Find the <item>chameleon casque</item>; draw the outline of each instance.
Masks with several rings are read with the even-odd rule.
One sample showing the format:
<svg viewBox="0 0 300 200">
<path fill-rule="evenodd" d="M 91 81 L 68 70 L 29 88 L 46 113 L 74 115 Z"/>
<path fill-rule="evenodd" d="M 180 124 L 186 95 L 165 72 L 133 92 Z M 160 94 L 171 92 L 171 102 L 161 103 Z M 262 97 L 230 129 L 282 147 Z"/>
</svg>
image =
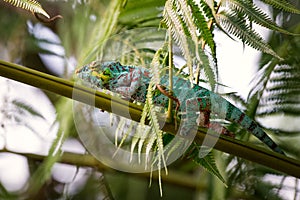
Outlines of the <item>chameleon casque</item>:
<svg viewBox="0 0 300 200">
<path fill-rule="evenodd" d="M 224 128 L 220 130 L 220 126 L 218 123 L 209 121 L 210 115 L 212 113 L 218 116 L 225 118 L 225 120 L 236 123 L 251 133 L 273 150 L 278 153 L 285 154 L 277 145 L 263 130 L 259 125 L 240 110 L 221 96 L 207 89 L 195 84 L 191 87 L 190 81 L 174 76 L 173 79 L 173 83 L 172 94 L 166 90 L 169 84 L 169 75 L 165 75 L 160 78 L 160 83 L 156 85 L 153 97 L 154 104 L 158 106 L 167 107 L 169 99 L 170 98 L 174 100 L 174 106 L 178 109 L 180 104 L 180 111 L 186 112 L 185 121 L 180 133 L 183 136 L 188 135 L 191 128 L 196 126 L 198 126 L 197 121 L 200 112 L 202 115 L 200 116 L 203 126 L 208 128 L 215 129 L 223 134 L 231 135 L 231 133 Z M 88 83 L 92 86 L 97 88 L 106 89 L 110 91 L 121 95 L 128 100 L 144 103 L 146 100 L 147 90 L 152 76 L 149 70 L 145 68 L 133 66 L 128 66 L 122 65 L 118 62 L 105 62 L 95 61 L 78 69 L 75 72 L 79 78 Z"/>
</svg>

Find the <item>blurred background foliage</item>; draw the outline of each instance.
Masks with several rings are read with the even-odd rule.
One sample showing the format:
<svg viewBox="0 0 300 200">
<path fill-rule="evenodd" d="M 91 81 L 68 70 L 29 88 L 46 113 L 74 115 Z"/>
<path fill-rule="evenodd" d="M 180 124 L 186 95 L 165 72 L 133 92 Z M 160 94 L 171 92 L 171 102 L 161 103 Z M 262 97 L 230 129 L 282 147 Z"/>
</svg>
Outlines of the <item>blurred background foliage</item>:
<svg viewBox="0 0 300 200">
<path fill-rule="evenodd" d="M 35 90 L 31 93 L 26 91 L 21 84 L 1 78 L 1 135 L 1 159 L 8 163 L 7 158 L 17 155 L 21 156 L 24 179 L 18 188 L 10 187 L 8 183 L 17 183 L 4 175 L 7 171 L 0 163 L 0 199 L 159 199 L 299 199 L 299 180 L 279 173 L 248 161 L 215 151 L 217 164 L 227 181 L 227 188 L 214 177 L 194 163 L 183 158 L 170 165 L 170 178 L 163 176 L 163 197 L 160 197 L 157 181 L 153 181 L 149 188 L 149 175 L 129 174 L 102 167 L 79 166 L 79 160 L 65 164 L 54 163 L 60 160 L 63 150 L 83 154 L 85 150 L 80 143 L 72 118 L 71 102 L 65 99 L 48 92 Z M 74 68 L 106 55 L 101 50 L 103 41 L 112 35 L 130 30 L 135 37 L 140 36 L 134 32 L 139 28 L 160 28 L 165 0 L 129 0 L 120 5 L 117 1 L 104 0 L 92 1 L 42 1 L 43 8 L 52 16 L 59 14 L 64 18 L 47 24 L 40 23 L 28 12 L 15 8 L 0 0 L 0 59 L 16 63 L 50 74 L 72 80 Z M 246 106 L 246 111 L 250 116 L 259 118 L 261 123 L 272 130 L 277 140 L 290 155 L 299 159 L 300 128 L 297 122 L 299 115 L 299 100 L 300 92 L 299 81 L 300 67 L 299 63 L 300 37 L 287 35 L 271 31 L 267 40 L 278 55 L 285 59 L 284 61 L 274 59 L 268 54 L 262 54 L 257 64 L 257 73 L 253 80 L 253 86 L 247 99 L 240 99 L 239 103 Z M 287 13 L 268 7 L 273 19 L 285 29 L 295 33 L 300 33 L 300 15 Z M 25 127 L 28 132 L 24 131 L 17 137 L 30 147 L 31 141 L 23 140 L 33 133 L 41 142 L 39 148 L 32 150 L 27 148 L 19 149 L 9 144 L 15 142 L 16 138 L 7 143 L 12 129 L 19 130 L 15 127 Z M 153 32 L 145 31 L 143 37 L 153 38 Z M 16 161 L 11 164 L 11 170 L 18 170 Z M 299 8 L 300 2 L 295 0 L 290 2 Z M 34 126 L 45 122 L 44 129 Z M 118 58 L 118 55 L 109 54 L 107 58 Z M 220 34 L 218 28 L 213 34 Z M 97 40 L 99 44 L 92 45 Z M 41 105 L 36 101 L 43 101 Z M 160 40 L 166 39 L 158 36 Z M 47 155 L 45 162 L 43 156 Z M 57 146 L 61 151 L 56 151 Z"/>
</svg>

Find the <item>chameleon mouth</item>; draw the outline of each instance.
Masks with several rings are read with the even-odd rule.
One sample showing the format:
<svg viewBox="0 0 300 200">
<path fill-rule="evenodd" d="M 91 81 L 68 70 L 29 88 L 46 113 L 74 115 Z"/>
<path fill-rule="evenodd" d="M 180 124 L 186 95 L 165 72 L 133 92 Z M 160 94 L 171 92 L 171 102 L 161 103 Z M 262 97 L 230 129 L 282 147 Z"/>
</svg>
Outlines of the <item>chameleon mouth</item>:
<svg viewBox="0 0 300 200">
<path fill-rule="evenodd" d="M 79 69 L 77 69 L 75 70 L 75 74 L 76 74 L 80 73 L 81 69 L 80 67 Z"/>
<path fill-rule="evenodd" d="M 79 74 L 83 71 L 85 70 L 85 66 L 83 67 L 78 68 L 75 70 L 75 74 Z"/>
<path fill-rule="evenodd" d="M 110 76 L 108 75 L 106 75 L 102 73 L 93 72 L 93 74 L 91 74 L 101 79 L 103 83 L 105 83 L 109 82 L 110 78 Z"/>
</svg>

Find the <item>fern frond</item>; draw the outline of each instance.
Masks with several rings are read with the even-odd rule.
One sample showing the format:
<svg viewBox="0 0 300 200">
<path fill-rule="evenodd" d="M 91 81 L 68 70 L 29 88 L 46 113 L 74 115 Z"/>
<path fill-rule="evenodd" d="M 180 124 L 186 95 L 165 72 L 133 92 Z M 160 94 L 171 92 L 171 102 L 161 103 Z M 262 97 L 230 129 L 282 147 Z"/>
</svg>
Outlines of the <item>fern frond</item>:
<svg viewBox="0 0 300 200">
<path fill-rule="evenodd" d="M 225 180 L 218 169 L 215 162 L 214 157 L 212 153 L 211 149 L 201 146 L 198 145 L 194 143 L 194 144 L 191 145 L 191 148 L 192 149 L 188 150 L 189 154 L 188 158 L 192 159 L 196 164 L 200 165 L 210 173 L 215 176 L 226 185 L 226 181 Z"/>
<path fill-rule="evenodd" d="M 145 152 L 145 169 L 149 168 L 148 167 L 148 163 L 150 159 L 150 154 L 152 149 L 153 149 L 156 139 L 156 134 L 151 134 L 151 131 L 149 135 L 147 138 L 147 139 L 144 144 L 146 143 Z M 149 124 L 150 126 L 152 125 L 150 124 Z M 152 132 L 152 129 L 151 130 Z"/>
<path fill-rule="evenodd" d="M 172 2 L 171 1 L 167 1 L 165 5 L 164 14 L 163 12 L 164 20 L 167 25 L 171 30 L 173 37 L 175 41 L 178 45 L 182 52 L 184 57 L 186 60 L 190 73 L 190 75 L 193 74 L 192 71 L 192 58 L 190 53 L 190 49 L 189 42 L 186 36 L 185 29 L 187 29 L 185 24 L 181 22 L 181 20 L 179 16 L 176 12 L 176 7 L 174 7 Z M 192 76 L 190 76 L 190 80 L 192 81 Z"/>
<path fill-rule="evenodd" d="M 207 11 L 209 16 L 205 16 L 205 13 L 203 13 L 193 0 L 189 0 L 171 1 L 171 0 L 166 2 L 164 13 L 164 20 L 167 25 L 170 29 L 173 37 L 175 41 L 178 45 L 186 61 L 186 65 L 189 71 L 189 78 L 192 83 L 194 79 L 194 74 L 193 65 L 197 65 L 196 81 L 198 80 L 201 67 L 206 69 L 204 69 L 211 85 L 214 89 L 216 80 L 214 75 L 213 70 L 208 58 L 205 54 L 200 44 L 200 39 L 204 43 L 208 43 L 214 60 L 216 61 L 215 46 L 212 33 L 207 24 L 206 20 L 212 16 L 211 11 Z M 209 6 L 205 6 L 206 9 L 210 10 Z"/>
<path fill-rule="evenodd" d="M 246 24 L 244 20 L 239 18 L 234 13 L 230 13 L 222 12 L 218 14 L 218 19 L 224 26 L 224 27 L 227 31 L 240 39 L 246 44 L 257 50 L 267 53 L 281 60 L 282 60 L 272 49 L 262 38 L 258 33 L 253 30 L 250 26 Z"/>
<path fill-rule="evenodd" d="M 181 17 L 185 23 L 188 28 L 190 35 L 195 44 L 198 44 L 197 29 L 197 28 L 194 22 L 193 21 L 192 17 L 191 12 L 192 11 L 189 6 L 185 0 L 176 0 L 175 2 L 174 0 L 175 7 L 182 12 Z"/>
<path fill-rule="evenodd" d="M 151 67 L 151 71 L 155 74 L 152 79 L 151 79 L 148 87 L 146 99 L 146 103 L 147 109 L 144 108 L 143 111 L 148 113 L 147 115 L 149 119 L 149 123 L 151 131 L 150 133 L 149 131 L 148 138 L 146 148 L 146 168 L 147 166 L 147 162 L 148 162 L 151 149 L 153 149 L 156 140 L 155 154 L 156 154 L 153 160 L 152 159 L 151 170 L 151 175 L 152 177 L 153 165 L 157 163 L 158 173 L 159 184 L 160 192 L 161 197 L 162 195 L 161 172 L 162 164 L 165 169 L 166 174 L 168 174 L 166 161 L 164 153 L 165 153 L 163 141 L 163 132 L 160 128 L 159 120 L 158 120 L 156 111 L 153 99 L 154 88 L 156 87 L 157 82 L 159 82 L 159 77 L 161 69 L 159 59 L 160 55 L 163 50 L 165 46 L 164 44 L 155 54 L 152 61 L 150 65 Z M 138 145 L 141 146 L 141 143 Z"/>
<path fill-rule="evenodd" d="M 138 139 L 138 148 L 137 146 L 138 150 L 137 148 L 138 154 L 138 158 L 140 164 L 141 162 L 141 154 L 143 146 L 147 143 L 146 140 L 147 139 L 150 137 L 151 129 L 152 128 L 147 128 L 146 130 L 144 129 L 142 130 L 143 132 Z M 132 144 L 132 148 L 134 144 L 133 145 L 134 141 L 133 140 Z M 146 162 L 147 160 L 147 154 L 146 156 Z M 147 167 L 148 166 L 144 167 L 147 168 Z M 134 150 L 133 148 L 132 151 Z M 140 129 L 139 131 L 141 131 Z"/>
<path fill-rule="evenodd" d="M 115 156 L 118 152 L 129 135 L 131 133 L 135 122 L 133 121 L 131 121 L 130 124 L 122 138 L 119 144 L 117 149 L 113 155 L 114 158 Z M 123 118 L 122 120 L 124 120 Z"/>
<path fill-rule="evenodd" d="M 144 144 L 145 140 L 149 133 L 151 129 L 150 128 L 146 129 L 145 126 L 146 126 L 145 124 L 147 116 L 147 113 L 149 109 L 148 104 L 149 103 L 146 103 L 143 108 L 143 110 L 140 122 L 137 128 L 136 132 L 133 136 L 133 138 L 131 144 L 131 152 L 130 161 L 132 160 L 132 156 L 135 148 L 138 143 L 138 160 L 140 164 L 141 162 L 141 154 L 142 148 Z"/>
<path fill-rule="evenodd" d="M 3 1 L 7 2 L 16 7 L 20 7 L 20 8 L 24 9 L 33 13 L 38 13 L 43 15 L 49 19 L 50 17 L 48 13 L 43 9 L 40 3 L 34 0 L 5 0 Z"/>
<path fill-rule="evenodd" d="M 118 146 L 118 141 L 119 135 L 123 134 L 121 132 L 123 129 L 125 124 L 125 120 L 120 120 L 120 122 L 119 122 L 115 132 L 115 146 Z M 110 115 L 111 121 L 110 119 L 111 123 L 111 127 L 112 125 L 112 121 L 113 115 L 112 114 Z"/>
<path fill-rule="evenodd" d="M 276 65 L 274 69 L 271 74 L 261 99 L 259 107 L 257 114 L 260 116 L 270 115 L 276 113 L 284 113 L 290 115 L 299 115 L 300 109 L 299 103 L 300 93 L 300 89 L 299 85 L 300 85 L 299 77 L 300 69 L 296 67 L 284 64 L 285 65 Z"/>
<path fill-rule="evenodd" d="M 210 10 L 209 7 L 203 7 L 206 5 L 201 1 L 200 1 L 204 11 L 207 11 L 203 13 L 199 8 L 199 6 L 193 1 L 195 0 L 188 0 L 188 4 L 190 5 L 193 17 L 194 23 L 197 27 L 198 31 L 200 32 L 200 36 L 203 40 L 206 44 L 207 43 L 211 50 L 214 55 L 215 53 L 215 43 L 213 39 L 213 35 L 211 30 L 208 27 L 206 18 L 207 19 L 212 19 L 212 15 Z"/>
<path fill-rule="evenodd" d="M 158 150 L 158 158 L 159 163 L 161 158 L 162 159 L 165 170 L 166 168 L 166 174 L 167 172 L 166 162 L 164 156 L 163 138 L 162 136 L 163 132 L 160 129 L 159 123 L 156 112 L 155 111 L 153 100 L 152 92 L 153 92 L 151 88 L 153 88 L 153 86 L 150 82 L 147 96 L 147 100 L 149 103 L 149 112 L 150 124 L 156 137 L 156 142 Z M 161 167 L 160 165 L 159 168 Z"/>
<path fill-rule="evenodd" d="M 297 13 L 295 14 L 300 14 L 300 10 L 296 8 L 291 4 L 285 0 L 260 0 L 274 7 L 275 8 L 286 11 L 286 12 Z"/>
<path fill-rule="evenodd" d="M 252 3 L 252 1 L 248 0 L 228 0 L 228 3 L 229 1 L 231 7 L 232 7 L 239 12 L 244 14 L 246 16 L 253 22 L 271 30 L 277 31 L 286 34 L 293 35 L 297 35 L 299 34 L 294 34 L 280 27 L 274 22 L 273 22 L 271 18 L 259 8 Z"/>
<path fill-rule="evenodd" d="M 200 48 L 198 50 L 200 58 L 201 58 L 202 69 L 204 70 L 204 73 L 208 80 L 210 84 L 212 91 L 214 91 L 217 83 L 217 71 L 216 73 L 217 67 L 214 65 L 214 57 L 211 61 L 208 55 Z M 213 64 L 211 64 L 212 62 Z"/>
</svg>

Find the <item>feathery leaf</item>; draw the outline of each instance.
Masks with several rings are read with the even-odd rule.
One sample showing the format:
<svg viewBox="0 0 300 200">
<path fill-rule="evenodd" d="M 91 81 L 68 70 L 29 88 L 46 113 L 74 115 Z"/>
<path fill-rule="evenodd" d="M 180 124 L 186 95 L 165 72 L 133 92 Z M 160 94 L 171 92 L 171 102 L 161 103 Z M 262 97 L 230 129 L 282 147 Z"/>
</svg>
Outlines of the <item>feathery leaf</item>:
<svg viewBox="0 0 300 200">
<path fill-rule="evenodd" d="M 208 24 L 206 18 L 208 19 L 212 19 L 211 12 L 209 8 L 207 9 L 202 9 L 205 11 L 209 10 L 207 11 L 209 12 L 202 12 L 199 8 L 199 6 L 193 1 L 195 0 L 188 0 L 188 2 L 191 8 L 192 14 L 194 21 L 194 23 L 197 27 L 198 31 L 200 31 L 200 37 L 207 43 L 211 50 L 214 55 L 215 51 L 215 43 L 213 39 L 213 35 L 211 31 L 208 27 Z M 203 4 L 204 3 L 200 4 L 203 5 Z"/>
<path fill-rule="evenodd" d="M 33 13 L 38 13 L 43 15 L 49 19 L 50 17 L 48 13 L 43 9 L 40 3 L 34 0 L 5 0 L 3 1 L 7 2 L 16 7 L 20 7 L 21 8 L 29 11 Z"/>
<path fill-rule="evenodd" d="M 262 26 L 271 30 L 277 31 L 285 34 L 292 35 L 298 35 L 300 34 L 295 34 L 288 31 L 280 27 L 274 22 L 273 22 L 271 18 L 259 8 L 252 3 L 252 1 L 248 0 L 228 0 L 229 3 L 231 3 L 231 6 L 238 11 L 246 16 L 252 21 Z"/>
<path fill-rule="evenodd" d="M 191 75 L 193 74 L 192 67 L 192 58 L 190 52 L 190 47 L 189 42 L 186 36 L 187 25 L 184 23 L 182 23 L 182 21 L 176 11 L 176 7 L 174 7 L 174 5 L 172 1 L 167 1 L 165 5 L 164 14 L 163 12 L 164 20 L 171 31 L 174 39 L 180 48 L 187 63 L 187 67 L 189 68 L 191 83 L 193 78 Z"/>
<path fill-rule="evenodd" d="M 189 151 L 188 149 L 189 154 L 188 158 L 194 159 L 192 160 L 199 165 L 200 165 L 206 169 L 207 171 L 215 176 L 226 185 L 226 181 L 225 180 L 219 171 L 216 165 L 212 152 L 208 147 L 207 149 L 200 146 L 196 144 L 192 144 L 194 145 L 191 145 L 191 150 Z M 200 150 L 201 148 L 201 151 L 205 151 L 204 152 L 200 152 Z M 204 155 L 206 156 L 201 156 Z"/>
<path fill-rule="evenodd" d="M 231 13 L 222 12 L 218 14 L 218 18 L 228 32 L 234 35 L 240 39 L 245 43 L 255 49 L 269 54 L 281 60 L 282 58 L 279 57 L 266 42 L 264 42 L 261 36 L 253 30 L 247 25 L 243 19 L 238 18 L 238 17 L 235 13 L 231 12 Z"/>
<path fill-rule="evenodd" d="M 258 111 L 258 115 L 262 116 L 280 112 L 291 115 L 298 115 L 300 111 L 299 101 L 300 95 L 300 89 L 299 85 L 300 83 L 299 78 L 300 68 L 296 67 L 284 64 L 285 65 L 276 65 L 274 69 L 270 75 L 269 79 L 261 99 Z"/>
<path fill-rule="evenodd" d="M 300 10 L 296 8 L 291 4 L 285 0 L 260 0 L 268 4 L 273 6 L 275 8 L 289 12 L 293 13 L 300 14 Z"/>
</svg>

